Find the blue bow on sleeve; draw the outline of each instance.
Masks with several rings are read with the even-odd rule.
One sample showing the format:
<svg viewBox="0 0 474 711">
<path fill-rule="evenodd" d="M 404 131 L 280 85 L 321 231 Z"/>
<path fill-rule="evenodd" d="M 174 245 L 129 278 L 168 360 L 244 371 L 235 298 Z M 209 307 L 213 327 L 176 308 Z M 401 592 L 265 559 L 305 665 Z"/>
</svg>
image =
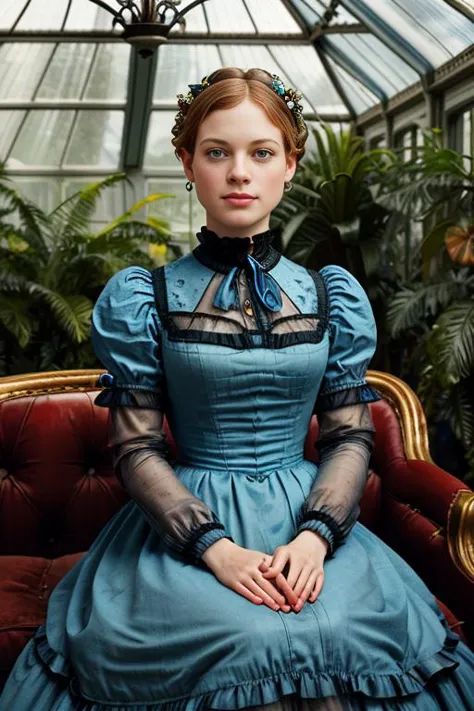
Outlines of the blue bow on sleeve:
<svg viewBox="0 0 474 711">
<path fill-rule="evenodd" d="M 251 276 L 255 291 L 260 302 L 265 309 L 274 312 L 280 311 L 282 307 L 282 301 L 279 287 L 274 278 L 263 270 L 259 262 L 254 259 L 251 255 L 247 255 L 247 259 L 251 269 Z M 239 269 L 235 265 L 222 281 L 216 294 L 213 302 L 213 306 L 221 310 L 228 311 L 231 307 L 239 308 L 239 297 L 236 283 L 236 279 Z"/>
</svg>

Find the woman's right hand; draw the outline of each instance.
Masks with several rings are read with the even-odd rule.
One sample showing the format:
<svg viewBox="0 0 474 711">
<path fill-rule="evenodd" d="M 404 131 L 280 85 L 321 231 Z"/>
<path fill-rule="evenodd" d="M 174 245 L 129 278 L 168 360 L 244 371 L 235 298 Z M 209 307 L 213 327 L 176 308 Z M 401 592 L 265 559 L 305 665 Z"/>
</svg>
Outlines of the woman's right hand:
<svg viewBox="0 0 474 711">
<path fill-rule="evenodd" d="M 246 549 L 225 538 L 223 538 L 212 544 L 202 555 L 202 559 L 220 582 L 257 605 L 264 604 L 276 611 L 281 609 L 288 613 L 291 608 L 285 597 L 277 588 L 278 580 L 272 581 L 265 578 L 259 568 L 263 560 L 270 566 L 273 557 L 259 551 Z"/>
</svg>

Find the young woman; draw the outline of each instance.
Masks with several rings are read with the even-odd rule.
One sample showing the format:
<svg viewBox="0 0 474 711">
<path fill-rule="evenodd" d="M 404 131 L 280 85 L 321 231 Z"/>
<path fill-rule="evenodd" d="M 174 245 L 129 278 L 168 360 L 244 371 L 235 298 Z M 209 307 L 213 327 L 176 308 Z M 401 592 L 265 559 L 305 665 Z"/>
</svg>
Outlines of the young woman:
<svg viewBox="0 0 474 711">
<path fill-rule="evenodd" d="M 431 594 L 407 564 L 356 520 L 374 434 L 367 403 L 380 397 L 364 380 L 377 341 L 374 320 L 366 294 L 352 275 L 336 265 L 314 273 L 281 256 L 273 247 L 269 219 L 293 175 L 307 136 L 297 94 L 263 71 L 226 68 L 212 74 L 180 101 L 173 142 L 188 179 L 207 212 L 195 251 L 152 273 L 140 267 L 127 268 L 110 279 L 93 313 L 93 337 L 97 354 L 108 370 L 96 404 L 110 408 L 110 439 L 116 472 L 132 499 L 107 525 L 84 557 L 57 586 L 50 599 L 47 621 L 19 658 L 0 700 L 0 711 L 191 711 L 198 709 L 344 709 L 422 711 L 474 709 L 474 654 L 450 631 Z M 313 411 L 320 417 L 320 465 L 304 459 L 303 446 Z M 165 412 L 180 451 L 177 461 L 169 461 L 162 429 Z"/>
</svg>

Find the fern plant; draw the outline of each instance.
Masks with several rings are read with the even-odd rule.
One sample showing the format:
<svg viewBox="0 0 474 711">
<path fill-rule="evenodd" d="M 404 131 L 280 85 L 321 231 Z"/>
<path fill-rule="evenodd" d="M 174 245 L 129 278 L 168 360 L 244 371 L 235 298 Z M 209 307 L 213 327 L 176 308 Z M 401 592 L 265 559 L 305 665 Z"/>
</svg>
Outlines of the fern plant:
<svg viewBox="0 0 474 711">
<path fill-rule="evenodd" d="M 94 302 L 109 278 L 118 270 L 132 264 L 153 268 L 154 264 L 147 245 L 162 245 L 169 248 L 171 259 L 180 252 L 169 246 L 169 231 L 167 223 L 154 217 L 142 220 L 136 215 L 146 204 L 172 196 L 167 194 L 152 195 L 139 202 L 97 233 L 91 230 L 90 223 L 99 199 L 108 188 L 127 179 L 124 174 L 112 175 L 77 192 L 48 214 L 22 195 L 11 184 L 4 168 L 0 166 L 0 369 L 2 375 L 42 370 L 84 368 L 97 365 L 90 341 L 90 318 Z"/>
</svg>

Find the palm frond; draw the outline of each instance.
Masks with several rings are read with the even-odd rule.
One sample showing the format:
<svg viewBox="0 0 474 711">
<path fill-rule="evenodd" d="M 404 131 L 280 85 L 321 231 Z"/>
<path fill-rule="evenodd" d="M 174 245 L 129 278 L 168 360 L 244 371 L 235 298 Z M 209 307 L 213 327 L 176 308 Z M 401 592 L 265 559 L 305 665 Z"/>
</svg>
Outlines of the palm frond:
<svg viewBox="0 0 474 711">
<path fill-rule="evenodd" d="M 39 285 L 35 285 L 34 292 L 41 295 L 48 304 L 57 321 L 59 327 L 66 332 L 73 342 L 80 343 L 88 338 L 90 329 L 90 319 L 93 308 L 93 302 L 85 296 L 78 294 L 73 294 L 65 295 L 46 288 Z"/>
<path fill-rule="evenodd" d="M 95 237 L 99 237 L 107 233 L 112 232 L 124 223 L 129 222 L 134 214 L 142 209 L 146 206 L 159 200 L 166 198 L 175 198 L 176 195 L 169 193 L 162 193 L 158 194 L 152 194 L 137 202 L 129 209 L 97 233 Z M 142 221 L 136 221 L 142 224 L 147 224 Z"/>
<path fill-rule="evenodd" d="M 114 174 L 98 182 L 90 184 L 83 189 L 78 191 L 61 203 L 49 216 L 53 229 L 57 237 L 62 241 L 68 241 L 74 234 L 87 233 L 89 230 L 89 223 L 92 216 L 97 207 L 97 203 L 103 192 L 112 186 L 125 181 L 129 182 L 128 177 L 123 173 Z"/>
<path fill-rule="evenodd" d="M 467 378 L 474 370 L 474 300 L 456 302 L 448 307 L 441 315 L 433 326 L 433 331 L 428 343 L 429 350 L 432 355 L 432 361 L 440 381 L 446 384 L 458 382 L 462 378 Z"/>
<path fill-rule="evenodd" d="M 434 316 L 443 308 L 449 305 L 457 296 L 459 289 L 457 282 L 445 281 L 440 283 L 424 285 L 419 284 L 414 288 L 404 287 L 395 295 L 389 306 L 387 313 L 387 323 L 391 336 L 395 338 L 405 331 L 421 326 L 429 316 Z"/>
<path fill-rule="evenodd" d="M 28 313 L 25 300 L 20 297 L 8 296 L 0 294 L 0 322 L 15 338 L 19 342 L 20 347 L 25 348 L 29 342 L 33 332 L 33 325 L 31 317 Z"/>
</svg>

